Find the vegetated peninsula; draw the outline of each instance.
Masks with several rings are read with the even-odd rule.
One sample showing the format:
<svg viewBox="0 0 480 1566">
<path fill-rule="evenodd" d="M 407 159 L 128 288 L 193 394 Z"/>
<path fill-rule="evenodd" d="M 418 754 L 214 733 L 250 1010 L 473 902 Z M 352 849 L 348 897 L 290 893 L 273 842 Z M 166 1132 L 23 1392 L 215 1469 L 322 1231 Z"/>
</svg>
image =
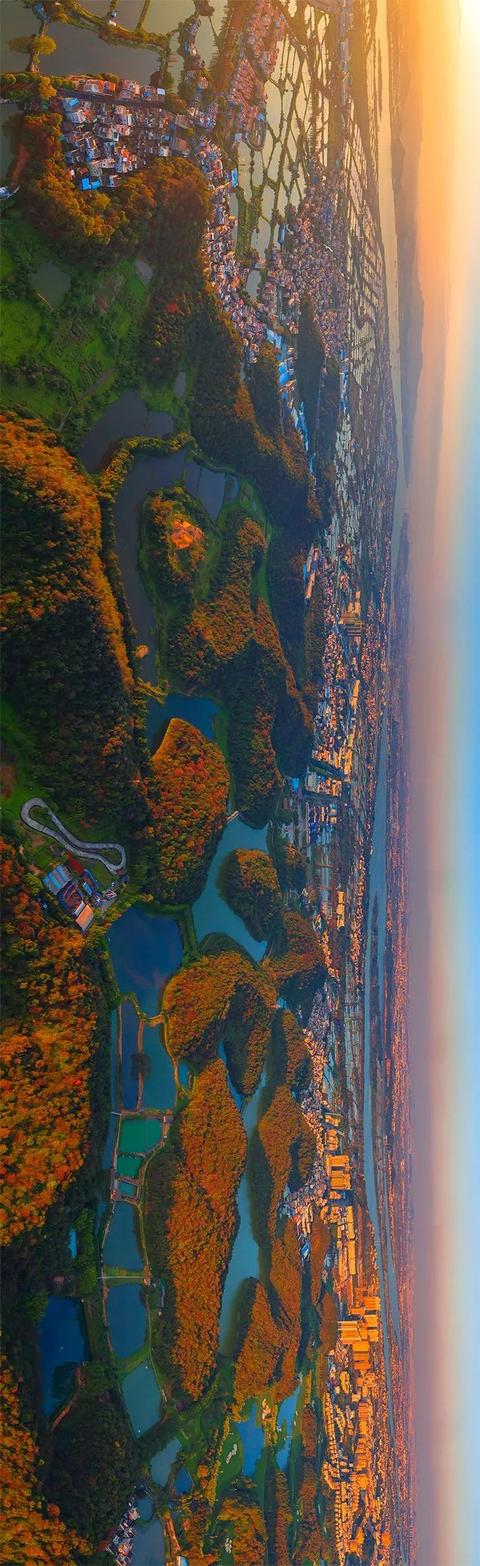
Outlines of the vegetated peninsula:
<svg viewBox="0 0 480 1566">
<path fill-rule="evenodd" d="M 7 74 L 2 89 L 17 109 L 17 185 L 4 187 L 4 1139 L 6 1511 L 3 1560 L 136 1562 L 144 1548 L 189 1566 L 380 1559 L 393 1566 L 399 1534 L 375 1260 L 362 1182 L 359 1036 L 365 905 L 387 625 L 387 579 L 395 458 L 366 61 L 371 44 L 365 6 L 323 7 L 313 32 L 301 5 L 294 18 L 272 0 L 218 9 L 199 2 L 171 36 L 149 33 L 151 3 L 130 31 L 113 8 L 98 22 L 76 3 L 67 9 L 75 35 L 131 51 L 131 76 Z M 279 181 L 265 173 L 270 131 L 264 85 L 283 61 L 290 123 L 281 118 Z M 365 245 L 347 285 L 351 133 L 365 191 Z M 34 68 L 53 29 L 63 39 L 64 8 L 45 0 L 28 48 Z M 317 83 L 318 145 L 309 149 L 298 104 L 307 78 Z M 262 184 L 247 199 L 237 161 L 239 139 L 262 164 Z M 136 80 L 132 58 L 155 51 L 148 86 Z M 261 256 L 269 190 L 276 216 Z M 296 156 L 288 174 L 289 125 L 295 122 Z"/>
</svg>

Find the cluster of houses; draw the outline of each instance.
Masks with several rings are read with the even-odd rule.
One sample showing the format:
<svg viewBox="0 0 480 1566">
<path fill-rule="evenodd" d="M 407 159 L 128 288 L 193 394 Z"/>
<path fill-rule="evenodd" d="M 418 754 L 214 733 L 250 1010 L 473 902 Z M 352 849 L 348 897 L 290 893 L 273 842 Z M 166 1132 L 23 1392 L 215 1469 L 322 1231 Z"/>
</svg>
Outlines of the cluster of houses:
<svg viewBox="0 0 480 1566">
<path fill-rule="evenodd" d="M 113 887 L 106 891 L 102 890 L 92 872 L 84 868 L 80 862 L 71 854 L 67 854 L 67 865 L 60 862 L 54 866 L 43 879 L 44 888 L 57 902 L 60 907 L 76 924 L 82 934 L 86 934 L 95 917 L 94 910 L 103 910 L 116 900 L 116 894 Z"/>
<path fill-rule="evenodd" d="M 272 0 L 259 0 L 250 13 L 246 29 L 239 36 L 236 63 L 229 83 L 227 100 L 235 133 L 255 142 L 261 140 L 265 123 L 265 83 L 274 70 L 279 46 L 285 31 L 285 19 Z M 260 131 L 260 137 L 256 135 L 257 125 Z"/>
<path fill-rule="evenodd" d="M 116 83 L 102 78 L 82 77 L 70 79 L 69 93 L 61 91 L 50 107 L 61 112 L 63 119 L 62 133 L 66 162 L 72 179 L 83 191 L 115 187 L 121 177 L 144 167 L 153 157 L 186 156 L 190 151 L 193 130 L 205 135 L 215 124 L 215 110 L 196 105 L 186 112 L 173 113 L 165 107 L 165 89 L 160 87 L 145 87 L 134 81 L 123 80 Z"/>
</svg>

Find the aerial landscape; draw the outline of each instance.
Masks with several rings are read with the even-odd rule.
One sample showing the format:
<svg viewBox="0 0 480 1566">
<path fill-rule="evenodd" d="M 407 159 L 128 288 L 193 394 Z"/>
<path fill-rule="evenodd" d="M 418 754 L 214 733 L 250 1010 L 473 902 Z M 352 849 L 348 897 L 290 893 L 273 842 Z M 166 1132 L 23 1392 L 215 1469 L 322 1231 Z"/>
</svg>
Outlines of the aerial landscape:
<svg viewBox="0 0 480 1566">
<path fill-rule="evenodd" d="M 2 1561 L 4 1566 L 479 1566 L 480 1545 L 474 1528 L 479 1378 L 472 1248 L 480 1168 L 474 1113 L 479 1067 L 473 1067 L 476 973 L 472 842 L 480 853 L 473 671 L 478 665 L 478 463 L 473 349 L 478 340 L 474 242 L 480 240 L 474 149 L 480 30 L 472 0 L 1 0 L 2 940 Z M 469 1105 L 463 1073 L 477 1070 Z"/>
</svg>

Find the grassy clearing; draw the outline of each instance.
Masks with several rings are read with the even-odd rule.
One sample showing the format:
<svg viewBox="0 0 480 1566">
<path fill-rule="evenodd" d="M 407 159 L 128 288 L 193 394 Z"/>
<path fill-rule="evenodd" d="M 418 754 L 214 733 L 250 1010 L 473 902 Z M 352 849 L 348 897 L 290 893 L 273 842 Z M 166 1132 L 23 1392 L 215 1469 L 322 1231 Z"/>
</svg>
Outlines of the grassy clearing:
<svg viewBox="0 0 480 1566">
<path fill-rule="evenodd" d="M 48 305 L 35 290 L 34 277 L 41 263 L 57 262 L 57 257 L 17 208 L 10 209 L 5 220 L 5 263 L 2 274 L 2 322 L 1 341 L 4 369 L 1 403 L 24 413 L 42 416 L 73 445 L 90 422 L 122 388 L 139 380 L 136 370 L 139 338 L 149 291 L 128 257 L 106 271 L 96 271 L 87 264 L 67 268 L 71 286 L 56 308 Z"/>
</svg>

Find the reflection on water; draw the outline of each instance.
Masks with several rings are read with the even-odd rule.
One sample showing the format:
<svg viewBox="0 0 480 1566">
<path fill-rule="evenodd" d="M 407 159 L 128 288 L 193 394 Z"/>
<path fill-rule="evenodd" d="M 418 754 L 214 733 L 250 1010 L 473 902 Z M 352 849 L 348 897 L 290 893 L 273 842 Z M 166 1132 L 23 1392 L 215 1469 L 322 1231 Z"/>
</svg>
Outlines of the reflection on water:
<svg viewBox="0 0 480 1566">
<path fill-rule="evenodd" d="M 89 1358 L 88 1353 L 83 1308 L 79 1300 L 54 1295 L 49 1301 L 39 1329 L 39 1348 L 41 1364 L 41 1385 L 42 1407 L 45 1416 L 50 1417 L 70 1395 L 75 1385 L 75 1367 Z"/>
<path fill-rule="evenodd" d="M 111 927 L 107 937 L 117 983 L 122 994 L 135 993 L 140 1007 L 148 1018 L 159 1013 L 161 992 L 167 979 L 178 968 L 182 954 L 182 947 L 177 924 L 173 919 L 150 912 L 140 904 L 129 909 Z"/>
<path fill-rule="evenodd" d="M 247 1167 L 240 1182 L 236 1198 L 240 1222 L 224 1284 L 219 1329 L 219 1347 L 224 1354 L 229 1352 L 236 1323 L 236 1313 L 235 1309 L 239 1288 L 245 1278 L 260 1278 L 260 1249 L 253 1232 L 252 1221 L 249 1174 Z M 243 1111 L 243 1120 L 248 1139 L 257 1124 L 265 1078 L 264 1073 L 257 1089 Z"/>
<path fill-rule="evenodd" d="M 229 853 L 238 850 L 255 850 L 266 851 L 267 839 L 267 828 L 257 829 L 250 827 L 237 817 L 227 824 L 210 867 L 206 885 L 202 894 L 193 906 L 194 921 L 198 942 L 212 932 L 224 933 L 242 945 L 256 961 L 260 961 L 266 949 L 266 941 L 258 942 L 249 934 L 243 920 L 237 916 L 224 900 L 219 889 L 218 878 L 223 862 Z"/>
<path fill-rule="evenodd" d="M 120 1283 L 109 1289 L 107 1300 L 107 1319 L 111 1342 L 115 1354 L 124 1358 L 140 1349 L 145 1341 L 147 1320 L 145 1305 L 141 1297 L 139 1285 L 135 1283 Z"/>
<path fill-rule="evenodd" d="M 153 1370 L 149 1362 L 145 1361 L 127 1374 L 122 1383 L 122 1390 L 128 1413 L 134 1432 L 137 1436 L 141 1435 L 155 1424 L 160 1417 L 162 1409 L 162 1396 Z"/>
</svg>

